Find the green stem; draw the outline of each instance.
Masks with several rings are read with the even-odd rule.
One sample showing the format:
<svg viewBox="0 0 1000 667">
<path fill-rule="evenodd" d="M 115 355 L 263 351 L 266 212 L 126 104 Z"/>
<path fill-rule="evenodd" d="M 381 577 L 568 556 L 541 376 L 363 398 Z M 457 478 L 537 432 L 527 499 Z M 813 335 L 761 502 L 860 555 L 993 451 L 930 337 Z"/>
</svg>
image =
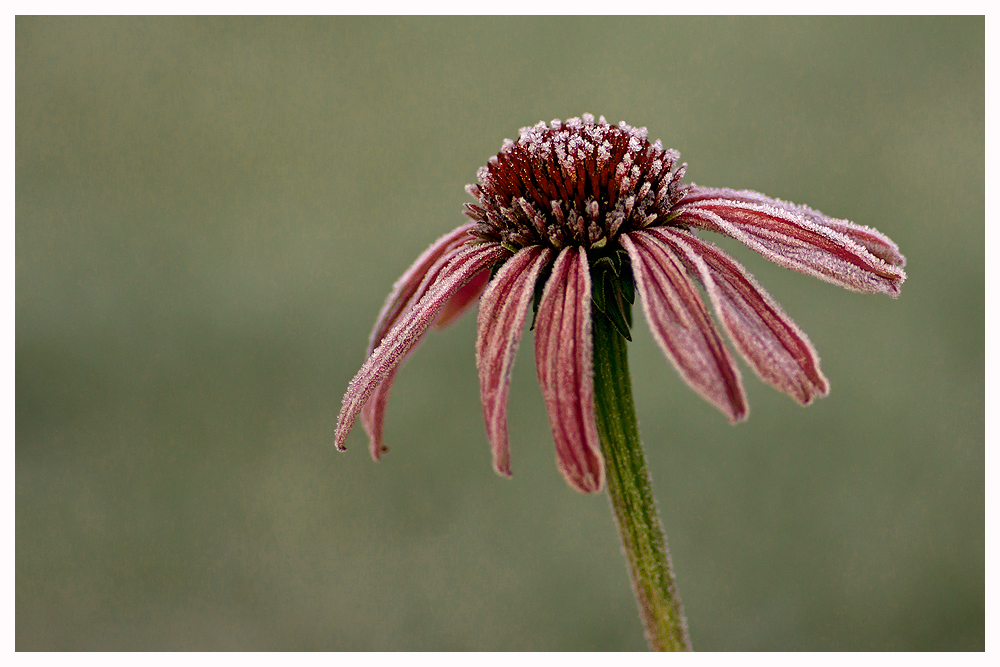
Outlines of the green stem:
<svg viewBox="0 0 1000 667">
<path fill-rule="evenodd" d="M 664 534 L 656 509 L 642 451 L 629 374 L 626 341 L 606 317 L 595 309 L 593 313 L 593 346 L 595 401 L 597 424 L 606 465 L 606 485 L 628 562 L 634 591 L 651 649 L 662 651 L 691 650 L 686 621 L 676 588 Z"/>
</svg>

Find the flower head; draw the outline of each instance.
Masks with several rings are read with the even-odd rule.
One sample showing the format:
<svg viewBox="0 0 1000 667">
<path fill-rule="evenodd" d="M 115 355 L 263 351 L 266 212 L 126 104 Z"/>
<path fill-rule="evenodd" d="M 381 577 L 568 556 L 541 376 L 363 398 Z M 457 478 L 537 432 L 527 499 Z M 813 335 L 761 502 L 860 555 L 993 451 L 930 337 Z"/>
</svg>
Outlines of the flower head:
<svg viewBox="0 0 1000 667">
<path fill-rule="evenodd" d="M 647 140 L 647 130 L 585 116 L 522 129 L 518 141 L 505 140 L 501 151 L 478 171 L 478 184 L 466 187 L 477 203 L 465 205 L 470 222 L 436 240 L 395 284 L 372 331 L 367 359 L 345 393 L 335 441 L 339 450 L 359 413 L 369 435 L 374 459 L 383 452 L 382 431 L 386 403 L 396 370 L 433 324 L 440 327 L 452 322 L 480 297 L 476 351 L 485 421 L 497 472 L 510 475 L 506 409 L 509 378 L 529 306 L 534 308 L 536 368 L 551 423 L 559 468 L 569 483 L 580 491 L 595 492 L 603 485 L 604 466 L 595 423 L 591 315 L 595 307 L 628 338 L 635 292 L 657 343 L 688 385 L 735 422 L 747 417 L 748 407 L 739 371 L 695 285 L 702 285 L 719 322 L 740 354 L 760 378 L 804 405 L 830 391 L 810 340 L 736 260 L 697 234 L 703 229 L 734 238 L 776 263 L 858 292 L 877 292 L 897 296 L 905 275 L 898 247 L 878 231 L 751 191 L 706 188 L 682 182 L 687 165 L 677 165 L 679 154 Z"/>
</svg>

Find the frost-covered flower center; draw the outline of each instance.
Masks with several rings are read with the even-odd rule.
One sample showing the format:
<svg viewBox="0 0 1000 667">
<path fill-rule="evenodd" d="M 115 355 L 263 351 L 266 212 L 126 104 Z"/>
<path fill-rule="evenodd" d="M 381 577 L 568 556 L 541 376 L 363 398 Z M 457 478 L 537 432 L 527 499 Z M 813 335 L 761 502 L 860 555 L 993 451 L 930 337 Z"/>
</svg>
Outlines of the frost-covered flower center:
<svg viewBox="0 0 1000 667">
<path fill-rule="evenodd" d="M 598 249 L 621 234 L 665 223 L 674 205 L 686 190 L 680 183 L 687 165 L 674 169 L 679 155 L 675 150 L 664 150 L 659 140 L 649 143 L 646 128 L 634 128 L 622 122 L 611 127 L 602 115 L 596 123 L 590 114 L 561 123 L 558 119 L 521 129 L 518 141 L 505 140 L 501 152 L 477 173 L 479 185 L 468 185 L 465 190 L 478 200 L 478 204 L 466 204 L 465 214 L 479 224 L 470 233 L 485 240 L 499 242 L 513 249 L 539 244 L 557 249 L 574 245 Z"/>
</svg>

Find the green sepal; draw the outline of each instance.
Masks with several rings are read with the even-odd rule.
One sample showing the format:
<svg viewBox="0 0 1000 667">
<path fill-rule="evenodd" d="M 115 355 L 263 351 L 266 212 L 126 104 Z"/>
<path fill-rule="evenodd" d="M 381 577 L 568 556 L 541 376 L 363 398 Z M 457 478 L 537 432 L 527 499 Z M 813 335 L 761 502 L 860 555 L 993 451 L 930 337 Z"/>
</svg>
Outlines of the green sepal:
<svg viewBox="0 0 1000 667">
<path fill-rule="evenodd" d="M 592 283 L 592 300 L 595 311 L 604 315 L 623 338 L 631 342 L 630 329 L 632 325 L 631 306 L 634 301 L 634 281 L 627 255 L 623 250 L 618 249 L 609 252 L 591 253 L 590 264 Z"/>
<path fill-rule="evenodd" d="M 596 274 L 592 272 L 592 292 L 591 294 L 595 309 L 602 313 L 606 313 L 605 288 L 605 282 L 602 277 L 607 274 L 599 270 Z"/>
<path fill-rule="evenodd" d="M 613 300 L 607 306 L 603 312 L 618 332 L 627 340 L 631 342 L 630 330 L 631 324 L 631 307 L 623 301 L 621 290 L 619 286 L 619 281 L 613 279 L 610 273 L 605 273 L 603 282 L 605 283 L 607 291 L 611 293 Z"/>
<path fill-rule="evenodd" d="M 620 282 L 622 293 L 626 300 L 630 305 L 634 305 L 635 301 L 635 286 L 634 279 L 630 264 L 627 261 L 622 264 L 621 278 Z"/>
</svg>

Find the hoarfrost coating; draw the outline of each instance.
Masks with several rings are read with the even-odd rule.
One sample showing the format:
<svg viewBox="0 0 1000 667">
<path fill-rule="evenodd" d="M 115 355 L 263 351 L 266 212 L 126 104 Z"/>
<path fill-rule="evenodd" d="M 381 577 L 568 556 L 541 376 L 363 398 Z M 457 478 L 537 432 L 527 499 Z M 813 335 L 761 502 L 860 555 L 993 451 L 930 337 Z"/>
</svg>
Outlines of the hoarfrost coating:
<svg viewBox="0 0 1000 667">
<path fill-rule="evenodd" d="M 688 385 L 735 423 L 746 418 L 749 409 L 739 370 L 695 284 L 700 284 L 734 348 L 762 380 L 804 405 L 830 391 L 811 341 L 740 263 L 698 234 L 705 230 L 733 238 L 777 264 L 859 292 L 899 295 L 906 260 L 891 239 L 873 229 L 751 191 L 701 187 L 683 180 L 687 164 L 678 165 L 679 153 L 648 141 L 647 130 L 584 116 L 521 129 L 518 140 L 504 140 L 501 151 L 478 170 L 478 183 L 465 189 L 477 202 L 464 205 L 471 221 L 435 241 L 394 285 L 371 334 L 367 359 L 348 387 L 338 419 L 335 441 L 339 450 L 359 414 L 370 439 L 372 456 L 377 460 L 384 451 L 383 426 L 388 396 L 397 370 L 432 325 L 446 326 L 479 300 L 477 363 L 486 428 L 497 473 L 511 475 L 507 422 L 508 385 L 529 304 L 534 306 L 536 369 L 548 411 L 559 469 L 571 486 L 583 492 L 597 492 L 603 485 L 604 465 L 594 417 L 592 306 L 608 316 L 627 337 L 635 292 L 657 344 Z"/>
</svg>

